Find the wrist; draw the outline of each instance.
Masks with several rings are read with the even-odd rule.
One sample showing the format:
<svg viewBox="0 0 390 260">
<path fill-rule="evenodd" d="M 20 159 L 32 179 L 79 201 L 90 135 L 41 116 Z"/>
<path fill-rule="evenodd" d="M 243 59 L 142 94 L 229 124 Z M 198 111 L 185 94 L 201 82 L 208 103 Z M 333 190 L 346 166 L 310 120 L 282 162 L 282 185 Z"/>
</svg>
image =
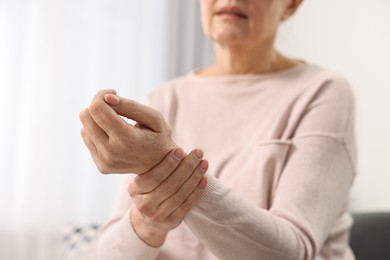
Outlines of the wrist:
<svg viewBox="0 0 390 260">
<path fill-rule="evenodd" d="M 130 213 L 130 220 L 133 230 L 136 234 L 140 240 L 141 240 L 146 244 L 152 247 L 159 247 L 163 245 L 165 241 L 167 234 L 167 232 L 163 231 L 153 228 L 144 221 L 144 218 L 139 211 L 135 208 L 133 208 Z"/>
<path fill-rule="evenodd" d="M 139 174 L 137 175 L 142 175 L 142 174 L 147 172 L 154 168 L 157 165 L 171 152 L 174 150 L 181 148 L 178 146 L 173 142 L 171 144 L 166 146 L 166 147 L 159 149 L 157 153 L 158 156 L 152 156 L 152 158 L 149 154 L 146 160 L 145 159 L 146 163 L 142 165 L 144 168 L 140 171 L 135 173 Z"/>
</svg>

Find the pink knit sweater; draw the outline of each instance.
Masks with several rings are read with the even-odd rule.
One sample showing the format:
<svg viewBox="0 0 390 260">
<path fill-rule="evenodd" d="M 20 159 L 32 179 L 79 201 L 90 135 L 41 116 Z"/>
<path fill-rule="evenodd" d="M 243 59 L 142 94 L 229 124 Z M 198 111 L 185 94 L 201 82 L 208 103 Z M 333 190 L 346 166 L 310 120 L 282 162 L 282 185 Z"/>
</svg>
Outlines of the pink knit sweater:
<svg viewBox="0 0 390 260">
<path fill-rule="evenodd" d="M 178 228 L 170 232 L 164 245 L 159 248 L 152 248 L 140 241 L 131 226 L 128 215 L 133 204 L 127 192 L 128 179 L 124 184 L 110 218 L 101 235 L 96 252 L 97 259 L 178 260 L 188 259 L 201 260 L 310 259 L 355 259 L 348 245 L 349 232 L 352 222 L 351 216 L 347 211 L 348 194 L 355 175 L 356 151 L 354 137 L 354 101 L 349 83 L 337 73 L 309 64 L 304 64 L 281 72 L 259 75 L 244 75 L 201 77 L 193 73 L 169 82 L 155 89 L 149 97 L 149 104 L 160 110 L 173 130 L 174 140 L 187 151 L 198 147 L 204 150 L 206 159 L 210 162 L 206 191 L 197 206 L 189 212 L 184 221 Z"/>
</svg>

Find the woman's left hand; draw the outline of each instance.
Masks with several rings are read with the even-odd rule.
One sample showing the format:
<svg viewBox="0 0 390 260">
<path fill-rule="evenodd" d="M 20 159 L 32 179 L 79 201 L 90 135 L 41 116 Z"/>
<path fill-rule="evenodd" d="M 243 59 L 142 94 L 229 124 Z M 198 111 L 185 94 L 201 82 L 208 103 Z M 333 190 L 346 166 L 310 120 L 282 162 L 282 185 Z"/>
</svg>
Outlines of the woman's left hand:
<svg viewBox="0 0 390 260">
<path fill-rule="evenodd" d="M 133 173 L 140 174 L 148 171 L 156 165 L 172 150 L 179 147 L 172 140 L 170 128 L 159 111 L 131 100 L 116 96 L 115 90 L 102 90 L 97 93 L 90 106 L 80 113 L 80 119 L 83 125 L 81 132 L 84 142 L 90 151 L 93 158 L 100 172 L 105 173 Z M 121 116 L 134 120 L 137 124 L 133 126 L 125 121 Z"/>
<path fill-rule="evenodd" d="M 130 219 L 134 230 L 143 241 L 151 246 L 158 247 L 163 244 L 168 233 L 180 225 L 186 215 L 200 199 L 207 183 L 207 179 L 204 175 L 208 168 L 208 162 L 203 159 L 203 152 L 199 149 L 193 150 L 189 155 L 185 155 L 181 149 L 177 149 L 168 154 L 162 161 L 149 171 L 141 175 L 135 177 L 129 184 L 128 191 L 134 203 L 135 207 L 131 210 Z"/>
</svg>

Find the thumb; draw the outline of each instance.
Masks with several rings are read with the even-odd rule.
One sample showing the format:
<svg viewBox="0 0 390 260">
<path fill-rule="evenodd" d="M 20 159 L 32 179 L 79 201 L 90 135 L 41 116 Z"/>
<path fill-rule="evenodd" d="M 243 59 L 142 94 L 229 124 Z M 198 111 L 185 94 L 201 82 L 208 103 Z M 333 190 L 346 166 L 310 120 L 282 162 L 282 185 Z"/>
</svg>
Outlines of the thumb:
<svg viewBox="0 0 390 260">
<path fill-rule="evenodd" d="M 155 132 L 162 132 L 165 128 L 165 121 L 163 117 L 159 111 L 151 107 L 144 105 L 133 100 L 120 97 L 114 94 L 106 94 L 104 98 L 106 103 L 108 104 L 120 115 L 133 120 L 143 127 L 148 128 Z"/>
</svg>

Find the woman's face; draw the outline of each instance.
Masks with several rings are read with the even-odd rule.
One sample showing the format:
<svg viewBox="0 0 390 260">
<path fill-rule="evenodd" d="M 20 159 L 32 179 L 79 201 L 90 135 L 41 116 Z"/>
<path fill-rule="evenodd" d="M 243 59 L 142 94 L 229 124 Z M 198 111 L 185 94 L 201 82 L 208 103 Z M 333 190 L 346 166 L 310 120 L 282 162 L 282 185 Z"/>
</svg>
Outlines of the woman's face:
<svg viewBox="0 0 390 260">
<path fill-rule="evenodd" d="M 290 10 L 291 0 L 201 0 L 202 20 L 205 33 L 215 42 L 222 45 L 237 45 L 260 44 L 267 40 L 273 40 L 276 34 L 280 21 L 286 18 L 289 14 Z"/>
</svg>

